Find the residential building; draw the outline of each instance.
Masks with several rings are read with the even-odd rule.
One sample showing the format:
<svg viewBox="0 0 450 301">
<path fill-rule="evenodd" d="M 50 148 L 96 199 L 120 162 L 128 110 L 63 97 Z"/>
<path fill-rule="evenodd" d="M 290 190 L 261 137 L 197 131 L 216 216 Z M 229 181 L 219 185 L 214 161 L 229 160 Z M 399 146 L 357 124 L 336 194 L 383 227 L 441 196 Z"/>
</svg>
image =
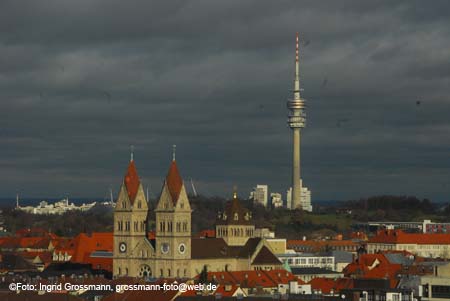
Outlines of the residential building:
<svg viewBox="0 0 450 301">
<path fill-rule="evenodd" d="M 417 256 L 435 258 L 450 258 L 450 233 L 433 233 L 435 234 L 427 233 L 407 233 L 401 230 L 395 230 L 388 229 L 384 230 L 379 230 L 376 235 L 368 240 L 367 245 L 367 249 L 369 253 L 374 253 L 386 250 L 407 251 Z"/>
<path fill-rule="evenodd" d="M 263 185 L 257 184 L 257 185 L 250 194 L 250 200 L 251 198 L 254 202 L 263 206 L 266 207 L 268 206 L 268 185 Z"/>
<path fill-rule="evenodd" d="M 288 209 L 297 209 L 297 208 L 301 209 L 305 211 L 312 212 L 311 196 L 311 192 L 307 187 L 303 187 L 301 178 L 300 180 L 300 205 L 294 208 L 291 206 L 292 202 L 292 187 L 288 188 L 286 199 L 287 199 L 286 204 Z"/>
</svg>

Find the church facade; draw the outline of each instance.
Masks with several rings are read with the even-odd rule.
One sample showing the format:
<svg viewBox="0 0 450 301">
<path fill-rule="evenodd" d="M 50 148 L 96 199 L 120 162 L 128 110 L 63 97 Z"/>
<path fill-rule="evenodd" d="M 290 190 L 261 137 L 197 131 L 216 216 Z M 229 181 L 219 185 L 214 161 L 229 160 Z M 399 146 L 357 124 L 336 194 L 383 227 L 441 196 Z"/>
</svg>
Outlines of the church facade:
<svg viewBox="0 0 450 301">
<path fill-rule="evenodd" d="M 199 274 L 205 267 L 209 271 L 219 271 L 256 270 L 260 269 L 269 270 L 282 267 L 282 263 L 277 258 L 263 238 L 254 238 L 254 225 L 251 219 L 251 212 L 241 205 L 235 194 L 232 200 L 227 203 L 224 211 L 218 214 L 216 222 L 216 238 L 193 238 L 191 230 L 191 208 L 184 184 L 177 167 L 176 161 L 172 160 L 158 201 L 155 209 L 155 238 L 150 238 L 147 225 L 149 209 L 147 201 L 133 158 L 129 164 L 119 193 L 114 214 L 114 232 L 113 273 L 114 277 L 128 276 L 140 277 L 190 278 Z"/>
</svg>

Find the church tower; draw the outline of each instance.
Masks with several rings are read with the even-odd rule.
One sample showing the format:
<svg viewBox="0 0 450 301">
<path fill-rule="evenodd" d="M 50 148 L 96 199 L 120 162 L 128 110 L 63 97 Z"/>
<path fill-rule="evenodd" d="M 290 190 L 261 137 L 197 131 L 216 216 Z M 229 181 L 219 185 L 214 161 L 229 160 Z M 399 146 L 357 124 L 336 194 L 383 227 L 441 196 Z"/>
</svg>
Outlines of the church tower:
<svg viewBox="0 0 450 301">
<path fill-rule="evenodd" d="M 138 175 L 132 153 L 129 164 L 120 189 L 114 213 L 114 245 L 113 272 L 114 276 L 139 276 L 140 264 L 152 255 L 152 247 L 146 237 L 148 209 L 148 205 L 143 188 Z M 151 276 L 150 267 L 145 267 L 145 276 Z"/>
<path fill-rule="evenodd" d="M 191 249 L 191 209 L 185 187 L 177 166 L 174 153 L 173 159 L 170 165 L 155 212 L 156 216 L 156 238 L 155 250 L 157 259 L 156 262 L 156 277 L 190 277 L 190 269 Z"/>
<path fill-rule="evenodd" d="M 216 221 L 216 238 L 223 238 L 228 246 L 241 246 L 245 245 L 248 239 L 254 237 L 254 233 L 255 227 L 253 223 L 251 212 L 247 208 L 243 207 L 237 197 L 237 193 L 234 191 L 233 199 L 226 203 L 224 212 L 219 212 Z"/>
</svg>

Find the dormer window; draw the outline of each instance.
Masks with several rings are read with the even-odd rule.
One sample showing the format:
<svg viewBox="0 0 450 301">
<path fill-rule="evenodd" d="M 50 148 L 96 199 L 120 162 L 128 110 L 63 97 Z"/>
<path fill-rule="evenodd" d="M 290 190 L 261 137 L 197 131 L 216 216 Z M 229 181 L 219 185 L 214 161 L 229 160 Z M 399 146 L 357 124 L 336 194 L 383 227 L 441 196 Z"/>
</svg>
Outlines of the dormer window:
<svg viewBox="0 0 450 301">
<path fill-rule="evenodd" d="M 227 219 L 227 215 L 224 213 L 222 216 L 223 220 L 225 221 Z"/>
<path fill-rule="evenodd" d="M 141 209 L 142 205 L 141 200 L 139 200 L 137 205 L 138 209 Z"/>
<path fill-rule="evenodd" d="M 183 209 L 184 207 L 184 203 L 182 201 L 180 204 L 180 208 Z"/>
<path fill-rule="evenodd" d="M 234 213 L 234 220 L 237 221 L 238 221 L 239 217 L 238 218 L 238 213 Z"/>
<path fill-rule="evenodd" d="M 248 212 L 244 215 L 246 216 L 244 218 L 247 222 L 250 218 L 250 216 Z"/>
</svg>

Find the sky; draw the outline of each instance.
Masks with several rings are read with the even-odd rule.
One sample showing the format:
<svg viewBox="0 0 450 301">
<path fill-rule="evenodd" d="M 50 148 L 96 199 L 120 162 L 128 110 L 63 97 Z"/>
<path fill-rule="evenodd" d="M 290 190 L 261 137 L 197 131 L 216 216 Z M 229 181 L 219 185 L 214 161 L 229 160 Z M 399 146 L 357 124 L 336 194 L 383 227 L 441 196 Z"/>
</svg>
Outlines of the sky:
<svg viewBox="0 0 450 301">
<path fill-rule="evenodd" d="M 30 1 L 2 0 L 0 6 L 0 196 L 13 199 L 18 191 L 24 197 L 50 198 L 69 197 L 105 197 L 111 187 L 117 194 L 130 158 L 130 145 L 134 145 L 134 157 L 142 182 L 154 198 L 159 194 L 172 157 L 172 145 L 177 144 L 176 160 L 186 184 L 192 180 L 200 194 L 231 197 L 234 185 L 244 199 L 256 184 L 267 184 L 272 192 L 285 193 L 291 182 L 291 131 L 287 126 L 286 101 L 292 97 L 295 51 L 295 33 L 300 32 L 302 97 L 307 101 L 307 125 L 301 135 L 301 171 L 304 184 L 311 189 L 313 200 L 345 200 L 384 194 L 411 195 L 436 201 L 449 201 L 450 183 L 450 1 L 196 1 L 167 1 L 55 0 Z"/>
</svg>

